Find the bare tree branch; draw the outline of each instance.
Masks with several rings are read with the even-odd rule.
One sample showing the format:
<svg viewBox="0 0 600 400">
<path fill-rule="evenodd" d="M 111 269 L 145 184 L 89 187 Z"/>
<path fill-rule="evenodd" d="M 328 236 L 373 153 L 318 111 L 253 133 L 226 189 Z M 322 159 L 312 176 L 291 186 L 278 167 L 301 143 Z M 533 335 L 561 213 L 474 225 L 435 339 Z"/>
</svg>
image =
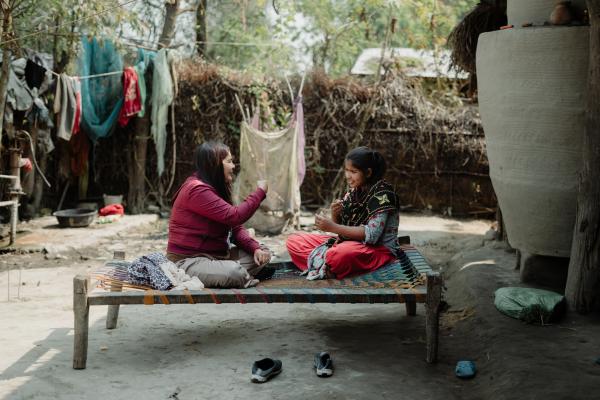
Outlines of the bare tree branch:
<svg viewBox="0 0 600 400">
<path fill-rule="evenodd" d="M 189 8 L 184 8 L 179 10 L 177 13 L 179 15 L 185 13 L 192 12 L 196 12 L 196 8 L 194 7 L 187 7 Z"/>
</svg>

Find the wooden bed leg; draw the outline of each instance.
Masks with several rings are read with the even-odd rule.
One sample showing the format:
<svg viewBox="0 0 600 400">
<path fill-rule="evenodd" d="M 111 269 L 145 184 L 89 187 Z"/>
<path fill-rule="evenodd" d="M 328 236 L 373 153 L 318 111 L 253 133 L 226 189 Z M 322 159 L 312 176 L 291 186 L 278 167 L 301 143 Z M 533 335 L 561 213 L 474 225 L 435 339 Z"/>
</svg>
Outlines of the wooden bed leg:
<svg viewBox="0 0 600 400">
<path fill-rule="evenodd" d="M 431 272 L 427 274 L 426 316 L 426 344 L 427 350 L 426 361 L 429 363 L 433 363 L 437 362 L 438 354 L 439 316 L 439 312 L 442 290 L 442 278 L 439 272 Z"/>
<path fill-rule="evenodd" d="M 73 369 L 86 369 L 88 339 L 89 311 L 89 305 L 87 297 L 88 291 L 88 280 L 86 276 L 78 275 L 73 279 L 73 291 L 74 329 L 74 342 Z"/>
<path fill-rule="evenodd" d="M 416 316 L 416 308 L 417 306 L 416 301 L 406 301 L 405 303 L 407 315 L 410 316 Z"/>
<path fill-rule="evenodd" d="M 108 305 L 107 317 L 106 322 L 106 329 L 116 329 L 117 325 L 119 310 L 119 304 L 115 305 Z M 120 285 L 112 285 L 110 292 L 122 292 L 122 286 Z"/>
<path fill-rule="evenodd" d="M 107 329 L 115 329 L 117 325 L 119 310 L 119 304 L 115 305 L 109 305 L 107 313 L 106 326 Z M 113 255 L 113 259 L 118 260 L 125 260 L 125 252 L 121 251 L 115 251 Z M 111 285 L 111 292 L 122 292 L 122 285 L 114 284 L 116 285 Z"/>
</svg>

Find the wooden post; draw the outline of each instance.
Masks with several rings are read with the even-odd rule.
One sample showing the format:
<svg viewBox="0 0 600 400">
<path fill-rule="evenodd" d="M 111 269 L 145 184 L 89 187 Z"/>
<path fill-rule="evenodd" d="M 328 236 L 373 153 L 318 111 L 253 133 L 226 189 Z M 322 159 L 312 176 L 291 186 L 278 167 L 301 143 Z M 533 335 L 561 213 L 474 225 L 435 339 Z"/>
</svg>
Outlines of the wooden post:
<svg viewBox="0 0 600 400">
<path fill-rule="evenodd" d="M 128 158 L 129 164 L 129 174 L 128 178 L 129 182 L 128 203 L 128 211 L 132 214 L 139 214 L 144 212 L 144 205 L 146 194 L 145 172 L 147 155 L 147 146 L 149 135 L 150 113 L 146 112 L 143 118 L 135 118 L 135 129 L 132 142 L 133 148 Z M 148 110 L 147 103 L 145 108 Z"/>
<path fill-rule="evenodd" d="M 118 316 L 119 312 L 119 305 L 117 304 L 115 305 L 108 305 L 107 317 L 106 322 L 106 329 L 115 329 L 117 325 Z M 121 251 L 115 251 L 113 255 L 113 259 L 118 260 L 125 260 L 125 252 Z M 111 285 L 111 292 L 122 292 L 122 285 Z"/>
<path fill-rule="evenodd" d="M 439 272 L 431 272 L 427 274 L 426 316 L 426 342 L 427 350 L 426 361 L 429 363 L 433 363 L 437 362 L 438 352 L 439 316 L 439 312 L 442 290 L 442 278 Z"/>
<path fill-rule="evenodd" d="M 600 0 L 587 0 L 588 11 L 590 20 L 590 47 L 589 60 L 587 105 L 583 143 L 582 168 L 579 181 L 579 189 L 577 203 L 577 209 L 565 295 L 570 308 L 574 309 L 581 313 L 587 313 L 600 306 L 600 210 L 598 206 L 600 202 L 600 70 Z"/>
<path fill-rule="evenodd" d="M 88 280 L 86 276 L 78 275 L 73 279 L 73 291 L 74 329 L 74 344 L 73 369 L 86 369 L 88 341 L 89 306 L 87 297 L 88 289 Z"/>
<path fill-rule="evenodd" d="M 416 301 L 406 301 L 405 303 L 407 315 L 410 316 L 416 316 L 416 305 L 417 307 Z"/>
</svg>

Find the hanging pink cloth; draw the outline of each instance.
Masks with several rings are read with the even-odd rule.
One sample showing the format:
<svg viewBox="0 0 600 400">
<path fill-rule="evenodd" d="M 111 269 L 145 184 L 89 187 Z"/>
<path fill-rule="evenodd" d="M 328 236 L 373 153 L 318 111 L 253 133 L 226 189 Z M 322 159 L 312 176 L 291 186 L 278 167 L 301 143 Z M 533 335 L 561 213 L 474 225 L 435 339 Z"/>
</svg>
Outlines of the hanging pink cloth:
<svg viewBox="0 0 600 400">
<path fill-rule="evenodd" d="M 137 73 L 133 67 L 126 67 L 123 72 L 124 101 L 118 119 L 119 125 L 123 127 L 127 125 L 131 117 L 135 115 L 141 111 L 141 99 L 138 81 L 138 77 Z"/>
<path fill-rule="evenodd" d="M 79 133 L 82 113 L 81 87 L 80 81 L 77 77 L 73 79 L 73 84 L 76 100 L 76 106 L 73 126 L 72 129 L 72 135 Z"/>
<path fill-rule="evenodd" d="M 298 154 L 297 152 L 298 160 L 298 185 L 300 186 L 304 179 L 306 171 L 305 156 L 305 135 L 304 118 L 303 109 L 302 96 L 298 96 L 295 101 L 295 108 L 294 112 L 295 114 L 291 121 L 298 123 L 298 134 L 297 138 Z"/>
</svg>

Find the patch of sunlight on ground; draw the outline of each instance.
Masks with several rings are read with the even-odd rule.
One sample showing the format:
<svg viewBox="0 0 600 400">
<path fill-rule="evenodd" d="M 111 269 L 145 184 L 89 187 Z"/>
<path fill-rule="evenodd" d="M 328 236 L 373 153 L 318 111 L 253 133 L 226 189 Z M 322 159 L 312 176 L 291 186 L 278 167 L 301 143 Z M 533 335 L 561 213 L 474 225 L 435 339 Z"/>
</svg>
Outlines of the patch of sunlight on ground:
<svg viewBox="0 0 600 400">
<path fill-rule="evenodd" d="M 462 271 L 468 268 L 473 267 L 479 265 L 494 265 L 496 264 L 494 260 L 490 259 L 489 260 L 485 260 L 472 262 L 466 264 L 460 268 L 460 271 Z"/>
</svg>

